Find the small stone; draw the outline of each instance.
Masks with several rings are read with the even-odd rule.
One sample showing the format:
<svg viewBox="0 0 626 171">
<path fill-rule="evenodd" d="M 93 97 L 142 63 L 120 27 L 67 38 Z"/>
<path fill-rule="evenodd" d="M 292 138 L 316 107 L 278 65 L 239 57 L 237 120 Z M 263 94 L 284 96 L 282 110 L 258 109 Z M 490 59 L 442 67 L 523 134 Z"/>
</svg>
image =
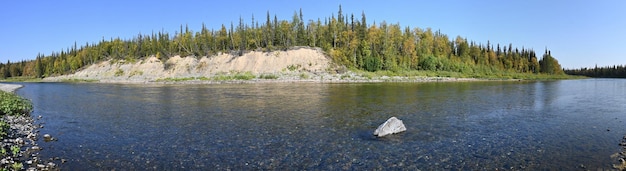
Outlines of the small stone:
<svg viewBox="0 0 626 171">
<path fill-rule="evenodd" d="M 41 148 L 37 146 L 34 146 L 30 148 L 33 150 L 41 150 Z"/>
<path fill-rule="evenodd" d="M 46 166 L 42 164 L 37 164 L 37 168 L 42 169 Z"/>
<path fill-rule="evenodd" d="M 48 165 L 47 166 L 51 168 L 53 168 L 57 165 L 54 163 L 50 162 L 46 164 Z"/>
<path fill-rule="evenodd" d="M 51 135 L 47 134 L 45 134 L 43 135 L 44 141 L 48 142 L 52 140 L 52 139 Z"/>
</svg>

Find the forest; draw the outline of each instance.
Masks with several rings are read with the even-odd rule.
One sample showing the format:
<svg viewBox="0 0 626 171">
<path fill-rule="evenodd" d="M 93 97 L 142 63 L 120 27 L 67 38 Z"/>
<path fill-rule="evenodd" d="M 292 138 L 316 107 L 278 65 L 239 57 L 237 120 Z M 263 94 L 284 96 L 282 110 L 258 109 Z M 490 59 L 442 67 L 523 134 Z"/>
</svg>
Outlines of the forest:
<svg viewBox="0 0 626 171">
<path fill-rule="evenodd" d="M 118 60 L 133 61 L 156 55 L 162 62 L 176 55 L 191 57 L 213 56 L 223 52 L 238 55 L 251 51 L 270 51 L 285 50 L 297 46 L 320 47 L 335 63 L 350 68 L 372 72 L 382 70 L 392 71 L 415 70 L 422 70 L 488 74 L 502 72 L 508 72 L 538 74 L 563 74 L 563 70 L 558 62 L 547 49 L 539 60 L 534 49 L 518 48 L 510 45 L 491 44 L 488 40 L 486 44 L 469 41 L 459 35 L 452 39 L 438 30 L 406 27 L 396 24 L 389 24 L 384 22 L 368 24 L 365 12 L 355 18 L 355 14 L 344 14 L 340 5 L 337 13 L 322 19 L 304 21 L 302 10 L 294 12 L 291 20 L 278 20 L 278 17 L 267 12 L 264 21 L 258 19 L 253 15 L 248 23 L 241 16 L 238 23 L 222 24 L 220 28 L 208 28 L 203 24 L 201 30 L 195 32 L 183 25 L 173 34 L 163 31 L 141 34 L 129 39 L 114 38 L 104 39 L 96 43 L 75 44 L 66 49 L 46 55 L 38 54 L 34 60 L 20 61 L 8 61 L 0 64 L 0 78 L 19 77 L 40 78 L 73 73 L 83 67 L 105 60 Z"/>
<path fill-rule="evenodd" d="M 601 67 L 596 66 L 593 68 L 591 68 L 569 69 L 565 70 L 565 73 L 571 75 L 578 75 L 590 77 L 603 78 L 626 78 L 626 66 L 620 65 L 615 65 L 611 66 Z"/>
</svg>

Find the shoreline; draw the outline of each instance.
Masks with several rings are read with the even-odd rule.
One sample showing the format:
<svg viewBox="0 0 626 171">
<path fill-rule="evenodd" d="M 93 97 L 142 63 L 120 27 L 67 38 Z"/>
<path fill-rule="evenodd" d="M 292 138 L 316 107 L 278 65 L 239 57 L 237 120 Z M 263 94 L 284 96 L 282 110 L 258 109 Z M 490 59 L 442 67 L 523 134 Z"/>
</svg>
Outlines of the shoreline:
<svg viewBox="0 0 626 171">
<path fill-rule="evenodd" d="M 10 93 L 14 92 L 18 89 L 23 87 L 23 85 L 15 84 L 6 84 L 0 83 L 0 91 L 10 92 Z"/>
<path fill-rule="evenodd" d="M 35 123 L 35 120 L 41 119 L 41 115 L 35 119 L 29 114 L 27 115 L 4 115 L 0 116 L 0 120 L 4 121 L 10 127 L 6 131 L 6 135 L 0 142 L 0 147 L 4 149 L 11 149 L 11 154 L 3 155 L 3 157 L 0 161 L 0 166 L 5 169 L 8 168 L 16 170 L 21 170 L 25 169 L 30 170 L 52 170 L 56 169 L 56 165 L 53 161 L 53 159 L 43 159 L 39 158 L 39 151 L 43 149 L 37 145 L 37 139 L 40 137 L 39 128 L 44 127 L 40 124 Z M 17 89 L 24 87 L 23 85 L 15 84 L 8 84 L 0 83 L 0 91 L 14 94 Z M 16 146 L 19 151 L 12 151 Z M 50 135 L 44 135 L 44 139 Z"/>
<path fill-rule="evenodd" d="M 409 80 L 311 80 L 307 79 L 297 80 L 260 79 L 242 80 L 226 80 L 222 81 L 214 80 L 203 80 L 197 79 L 178 81 L 146 81 L 124 80 L 109 80 L 87 81 L 84 82 L 88 82 L 99 83 L 126 84 L 260 84 L 283 83 L 301 83 L 324 84 L 338 84 L 361 83 L 416 83 L 439 82 L 463 82 L 486 81 L 518 81 L 518 79 L 510 79 L 512 80 L 504 79 L 500 80 L 478 79 L 450 78 L 427 78 L 429 79 Z M 65 82 L 63 81 L 52 81 L 55 82 Z"/>
<path fill-rule="evenodd" d="M 78 82 L 101 83 L 128 84 L 252 84 L 275 83 L 316 83 L 323 84 L 346 83 L 389 83 L 393 82 L 404 83 L 444 82 L 464 82 L 487 81 L 521 81 L 525 79 L 501 78 L 496 79 L 480 78 L 468 78 L 446 77 L 414 76 L 372 76 L 349 71 L 342 74 L 299 72 L 285 72 L 265 74 L 249 75 L 245 79 L 238 78 L 239 74 L 211 75 L 206 76 L 202 75 L 197 75 L 186 77 L 141 77 L 137 78 L 133 77 L 84 77 L 71 75 L 43 78 L 40 82 Z M 273 77 L 269 78 L 263 78 L 268 75 Z"/>
</svg>

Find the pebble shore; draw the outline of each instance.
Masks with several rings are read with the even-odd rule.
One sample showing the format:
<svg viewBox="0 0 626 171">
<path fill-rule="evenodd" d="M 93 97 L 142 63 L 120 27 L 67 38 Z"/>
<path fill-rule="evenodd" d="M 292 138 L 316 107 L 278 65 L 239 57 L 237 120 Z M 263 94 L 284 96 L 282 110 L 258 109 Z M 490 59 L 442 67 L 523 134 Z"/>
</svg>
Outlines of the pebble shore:
<svg viewBox="0 0 626 171">
<path fill-rule="evenodd" d="M 24 86 L 16 84 L 0 84 L 0 91 L 11 92 L 13 92 L 18 89 Z"/>
<path fill-rule="evenodd" d="M 622 151 L 618 153 L 613 154 L 611 157 L 613 159 L 618 159 L 616 160 L 620 163 L 618 164 L 614 164 L 612 168 L 617 169 L 622 171 L 626 171 L 626 136 L 624 136 L 619 145 L 620 146 L 622 147 Z"/>
<path fill-rule="evenodd" d="M 216 84 L 233 83 L 237 84 L 244 83 L 368 83 L 391 82 L 455 82 L 478 81 L 489 81 L 493 79 L 467 78 L 441 77 L 415 76 L 369 76 L 362 74 L 349 71 L 338 74 L 323 72 L 315 72 L 297 71 L 293 72 L 284 72 L 265 74 L 257 74 L 255 78 L 247 80 L 234 79 L 224 80 L 211 80 L 216 75 L 206 76 L 188 75 L 180 77 L 173 77 L 173 79 L 185 79 L 172 81 L 165 78 L 161 78 L 141 76 L 127 77 L 83 77 L 67 75 L 63 76 L 43 78 L 42 82 L 70 82 L 75 81 L 79 82 L 83 81 L 88 82 L 111 83 L 132 84 Z M 268 75 L 274 76 L 274 78 L 261 78 Z M 233 76 L 236 74 L 227 74 L 221 76 Z M 499 79 L 504 80 L 516 81 L 516 79 Z"/>
<path fill-rule="evenodd" d="M 15 169 L 21 164 L 21 169 L 30 170 L 58 170 L 57 164 L 53 161 L 56 159 L 41 159 L 39 156 L 39 151 L 43 149 L 37 145 L 37 139 L 41 136 L 38 129 L 44 126 L 36 123 L 35 125 L 35 120 L 29 115 L 24 116 L 20 115 L 11 116 L 9 115 L 5 115 L 0 118 L 1 119 L 11 126 L 10 127 L 5 138 L 0 143 L 1 149 L 15 149 L 19 148 L 19 151 L 6 150 L 7 155 L 3 155 L 4 157 L 0 159 L 0 168 L 6 168 Z M 13 92 L 22 87 L 22 85 L 10 84 L 0 84 L 0 91 Z M 47 134 L 45 134 L 43 139 L 52 141 L 54 138 Z M 38 120 L 42 118 L 40 115 L 36 119 Z"/>
</svg>

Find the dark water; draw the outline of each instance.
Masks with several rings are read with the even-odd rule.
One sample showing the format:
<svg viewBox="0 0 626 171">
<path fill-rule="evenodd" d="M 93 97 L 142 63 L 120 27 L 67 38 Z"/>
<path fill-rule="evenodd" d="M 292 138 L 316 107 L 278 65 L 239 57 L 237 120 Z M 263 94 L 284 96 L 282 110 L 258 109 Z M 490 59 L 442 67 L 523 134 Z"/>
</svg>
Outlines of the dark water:
<svg viewBox="0 0 626 171">
<path fill-rule="evenodd" d="M 368 170 L 380 168 L 386 169 L 429 170 L 561 169 L 565 170 L 607 168 L 615 161 L 609 156 L 620 151 L 618 144 L 626 132 L 626 80 L 618 79 L 587 79 L 581 80 L 526 82 L 403 83 L 349 84 L 318 84 L 310 83 L 202 85 L 133 85 L 111 84 L 29 83 L 17 93 L 33 100 L 35 108 L 34 116 L 41 115 L 45 127 L 41 129 L 41 134 L 48 133 L 59 140 L 54 142 L 41 142 L 43 158 L 58 157 L 69 160 L 61 168 L 67 170 L 108 170 L 112 169 L 133 170 L 252 170 L 265 169 L 288 170 Z M 403 133 L 383 138 L 374 138 L 371 134 L 376 127 L 392 115 L 404 120 L 408 130 Z"/>
</svg>

